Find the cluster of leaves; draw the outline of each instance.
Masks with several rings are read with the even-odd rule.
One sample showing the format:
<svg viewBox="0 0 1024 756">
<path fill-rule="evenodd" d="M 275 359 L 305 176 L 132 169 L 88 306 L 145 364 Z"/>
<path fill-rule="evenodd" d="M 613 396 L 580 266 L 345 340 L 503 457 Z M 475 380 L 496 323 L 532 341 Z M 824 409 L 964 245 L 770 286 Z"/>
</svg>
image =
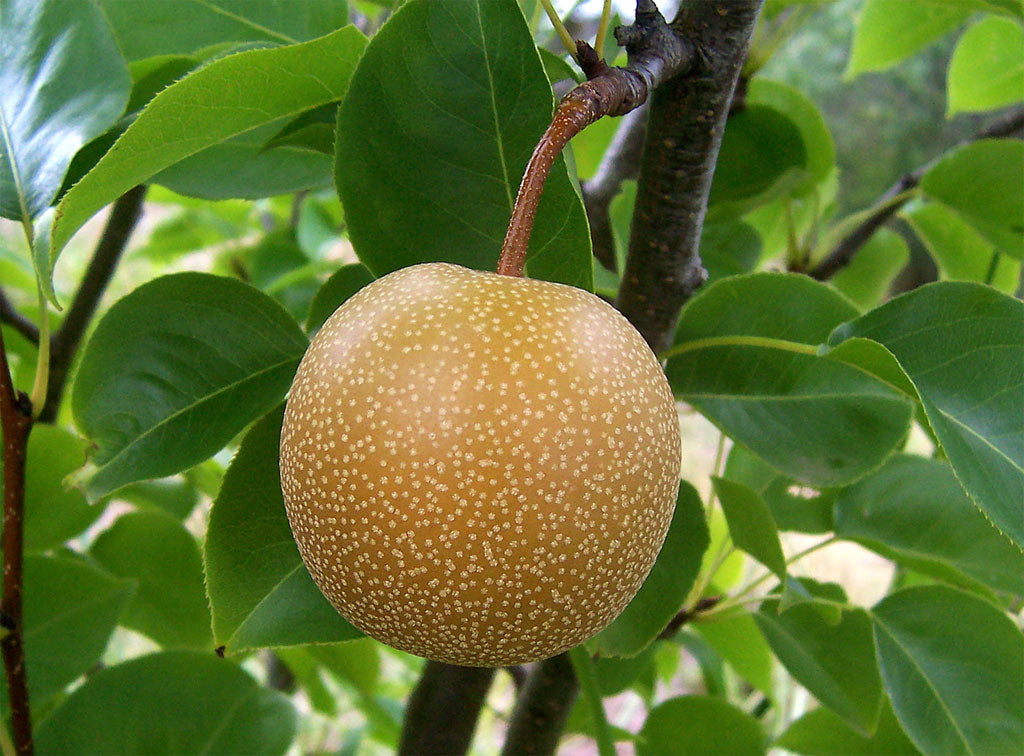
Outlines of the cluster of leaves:
<svg viewBox="0 0 1024 756">
<path fill-rule="evenodd" d="M 391 14 L 370 3 L 354 3 L 370 22 L 388 16 L 370 40 L 352 24 L 342 0 L 242 1 L 10 0 L 0 5 L 4 60 L 0 72 L 0 213 L 31 228 L 31 257 L 2 253 L 3 284 L 62 301 L 53 281 L 60 251 L 91 216 L 137 184 L 155 184 L 154 198 L 175 204 L 139 253 L 164 264 L 202 247 L 215 272 L 164 274 L 114 303 L 93 331 L 75 376 L 70 410 L 77 436 L 65 425 L 36 427 L 29 445 L 26 528 L 25 635 L 38 747 L 45 752 L 284 752 L 295 737 L 298 716 L 289 697 L 260 686 L 242 667 L 257 649 L 273 648 L 317 711 L 334 714 L 339 683 L 366 714 L 371 739 L 394 745 L 397 714 L 379 694 L 381 652 L 329 607 L 302 565 L 285 517 L 276 467 L 282 401 L 309 339 L 338 304 L 376 277 L 417 262 L 443 260 L 493 270 L 522 170 L 553 109 L 552 84 L 568 67 L 550 53 L 538 54 L 534 33 L 515 0 L 409 0 Z M 1024 599 L 1024 306 L 1013 297 L 1024 255 L 1024 143 L 992 138 L 951 150 L 928 167 L 901 214 L 935 260 L 943 280 L 889 300 L 893 280 L 910 255 L 904 238 L 884 229 L 828 284 L 770 268 L 810 268 L 861 217 L 831 218 L 838 181 L 832 137 L 815 104 L 798 90 L 757 74 L 810 2 L 768 1 L 750 60 L 745 106 L 729 117 L 701 248 L 712 281 L 685 308 L 672 347 L 662 355 L 673 391 L 735 442 L 712 483 L 725 523 L 683 482 L 666 545 L 643 589 L 621 617 L 586 646 L 599 696 L 637 690 L 651 708 L 640 734 L 612 730 L 643 753 L 762 752 L 771 744 L 799 753 L 1012 753 L 1024 747 L 1024 636 L 1012 616 Z M 986 111 L 1024 100 L 1024 13 L 1016 0 L 866 0 L 853 46 L 850 73 L 880 70 L 967 23 L 949 66 L 949 113 Z M 576 178 L 592 171 L 611 138 L 601 123 L 575 140 L 574 160 L 556 165 L 543 196 L 528 256 L 528 274 L 614 296 L 618 275 L 594 264 Z M 892 591 L 871 608 L 852 605 L 841 586 L 793 577 L 780 535 L 787 531 L 858 543 L 899 565 Z M 143 633 L 161 650 L 94 671 L 117 625 Z M 676 677 L 683 647 L 701 663 L 703 693 L 656 702 L 657 681 Z M 773 658 L 822 704 L 793 722 L 783 720 Z M 725 595 L 681 634 L 656 640 L 680 608 Z M 636 186 L 628 185 L 612 209 L 622 260 Z M 602 726 L 581 706 L 570 719 L 570 729 L 593 734 Z M 29 366 L 34 347 L 5 328 L 4 339 Z M 767 569 L 742 586 L 738 551 Z M 907 452 L 915 428 L 930 441 L 932 457 Z M 337 247 L 349 245 L 359 261 L 338 262 Z M 215 499 L 207 519 L 194 513 L 206 496 Z M 127 509 L 107 527 L 94 524 Z"/>
</svg>

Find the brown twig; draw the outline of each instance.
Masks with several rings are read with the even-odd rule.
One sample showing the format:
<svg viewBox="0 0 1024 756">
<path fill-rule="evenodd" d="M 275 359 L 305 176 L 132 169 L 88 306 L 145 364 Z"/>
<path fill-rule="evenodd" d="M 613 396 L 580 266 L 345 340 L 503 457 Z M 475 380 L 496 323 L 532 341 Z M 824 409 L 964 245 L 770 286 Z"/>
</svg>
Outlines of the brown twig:
<svg viewBox="0 0 1024 756">
<path fill-rule="evenodd" d="M 658 636 L 658 639 L 667 639 L 673 637 L 682 627 L 690 622 L 702 613 L 714 607 L 722 600 L 722 596 L 702 597 L 692 609 L 683 609 L 674 616 Z"/>
<path fill-rule="evenodd" d="M 808 271 L 808 275 L 818 280 L 827 280 L 848 265 L 857 253 L 879 228 L 889 222 L 910 199 L 909 191 L 917 187 L 930 167 L 934 164 L 935 160 L 904 176 L 886 191 L 875 204 L 872 212 L 839 240 L 831 250 L 815 267 Z M 988 125 L 957 146 L 962 146 L 978 140 L 1011 136 L 1024 129 L 1024 109 L 1017 109 Z"/>
<path fill-rule="evenodd" d="M 629 57 L 626 67 L 609 67 L 587 42 L 577 41 L 578 61 L 588 80 L 573 89 L 563 97 L 549 126 L 542 136 L 526 168 L 515 203 L 497 269 L 502 275 L 521 276 L 538 204 L 546 180 L 554 161 L 569 141 L 587 126 L 604 116 L 621 116 L 639 107 L 661 81 L 688 68 L 693 58 L 692 49 L 685 39 L 674 34 L 651 0 L 638 0 L 636 20 L 633 25 L 618 27 L 615 31 L 616 38 L 627 50 Z"/>
<path fill-rule="evenodd" d="M 431 661 L 426 666 L 409 700 L 406 710 L 398 751 L 399 756 L 453 756 L 466 753 L 472 741 L 478 717 L 496 672 L 495 668 L 462 667 Z"/>
<path fill-rule="evenodd" d="M 0 331 L 0 424 L 3 442 L 4 500 L 2 547 L 3 574 L 2 599 L 0 606 L 0 624 L 6 633 L 0 642 L 6 674 L 14 744 L 18 754 L 32 754 L 33 745 L 22 627 L 23 540 L 25 486 L 25 471 L 28 439 L 33 423 L 31 408 L 27 395 L 15 389 L 9 368 L 2 333 Z"/>
<path fill-rule="evenodd" d="M 33 344 L 38 344 L 39 338 L 39 332 L 38 328 L 34 323 L 17 311 L 1 288 L 0 291 L 0 323 L 7 324 Z"/>
<path fill-rule="evenodd" d="M 531 756 L 535 754 L 554 754 L 570 712 L 578 694 L 578 684 L 568 654 L 564 653 L 538 663 L 531 672 L 521 693 L 518 697 L 512 714 L 504 745 L 501 752 L 502 756 Z"/>
<path fill-rule="evenodd" d="M 46 400 L 39 417 L 41 422 L 52 422 L 58 411 L 71 365 L 87 327 L 116 269 L 128 240 L 140 217 L 146 191 L 146 186 L 137 186 L 127 192 L 113 204 L 107 222 L 85 274 L 74 296 L 61 326 L 52 336 L 49 381 Z"/>
</svg>

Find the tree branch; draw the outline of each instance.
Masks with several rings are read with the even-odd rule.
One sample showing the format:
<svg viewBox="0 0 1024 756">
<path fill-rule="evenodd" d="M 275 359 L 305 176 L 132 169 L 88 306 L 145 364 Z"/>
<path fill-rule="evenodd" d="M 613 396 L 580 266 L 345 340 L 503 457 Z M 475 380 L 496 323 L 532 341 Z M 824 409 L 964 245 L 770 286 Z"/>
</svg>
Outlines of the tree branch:
<svg viewBox="0 0 1024 756">
<path fill-rule="evenodd" d="M 681 307 L 707 278 L 697 251 L 711 184 L 731 101 L 763 0 L 686 0 L 671 25 L 676 36 L 689 40 L 697 52 L 692 70 L 664 81 L 652 97 L 627 261 L 617 303 L 620 309 L 657 353 L 669 344 Z"/>
<path fill-rule="evenodd" d="M 4 498 L 2 549 L 2 603 L 0 607 L 0 625 L 6 633 L 0 642 L 6 675 L 14 744 L 18 754 L 32 754 L 33 745 L 22 627 L 23 543 L 25 472 L 28 439 L 33 423 L 31 408 L 27 395 L 15 389 L 9 368 L 3 337 L 0 330 L 0 424 L 3 440 Z"/>
<path fill-rule="evenodd" d="M 81 340 L 119 262 L 128 240 L 140 216 L 146 191 L 146 186 L 137 186 L 127 192 L 114 203 L 105 227 L 92 258 L 60 328 L 54 334 L 51 341 L 50 375 L 46 401 L 38 419 L 43 422 L 52 422 L 56 416 L 71 366 Z"/>
<path fill-rule="evenodd" d="M 827 280 L 849 264 L 857 253 L 879 228 L 888 223 L 909 200 L 909 191 L 917 187 L 930 167 L 934 164 L 935 160 L 904 176 L 886 191 L 875 204 L 872 212 L 845 235 L 819 263 L 807 273 L 816 280 Z M 990 124 L 962 143 L 958 147 L 978 140 L 1011 136 L 1024 129 L 1024 109 L 1016 109 Z"/>
<path fill-rule="evenodd" d="M 504 756 L 526 756 L 554 754 L 570 712 L 578 694 L 578 683 L 567 652 L 537 663 L 529 675 L 524 689 L 517 699 L 501 753 Z"/>
<path fill-rule="evenodd" d="M 39 332 L 38 328 L 34 323 L 17 311 L 1 288 L 0 290 L 0 322 L 8 325 L 27 339 L 34 344 L 38 344 L 39 336 Z"/>
<path fill-rule="evenodd" d="M 648 112 L 646 104 L 624 116 L 593 177 L 581 184 L 582 193 L 590 227 L 594 255 L 605 268 L 615 273 L 618 268 L 610 212 L 610 204 L 619 193 L 625 180 L 635 178 L 638 173 L 645 135 Z"/>
<path fill-rule="evenodd" d="M 429 661 L 409 700 L 405 714 L 398 752 L 399 756 L 453 756 L 466 753 L 472 741 L 478 717 L 496 672 L 495 668 L 464 667 Z"/>
</svg>

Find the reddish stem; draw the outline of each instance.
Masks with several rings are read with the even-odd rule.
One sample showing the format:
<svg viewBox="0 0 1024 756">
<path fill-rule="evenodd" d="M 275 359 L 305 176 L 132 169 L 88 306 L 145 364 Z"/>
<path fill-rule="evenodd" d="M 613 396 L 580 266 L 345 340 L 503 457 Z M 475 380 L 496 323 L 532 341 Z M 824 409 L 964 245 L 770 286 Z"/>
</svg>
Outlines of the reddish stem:
<svg viewBox="0 0 1024 756">
<path fill-rule="evenodd" d="M 2 548 L 3 552 L 2 603 L 0 607 L 0 624 L 7 633 L 0 642 L 7 679 L 14 744 L 18 754 L 33 754 L 33 745 L 22 627 L 23 545 L 23 525 L 27 444 L 32 425 L 31 407 L 26 395 L 15 390 L 9 368 L 2 335 L 0 331 L 0 423 L 3 439 L 4 498 Z"/>
</svg>

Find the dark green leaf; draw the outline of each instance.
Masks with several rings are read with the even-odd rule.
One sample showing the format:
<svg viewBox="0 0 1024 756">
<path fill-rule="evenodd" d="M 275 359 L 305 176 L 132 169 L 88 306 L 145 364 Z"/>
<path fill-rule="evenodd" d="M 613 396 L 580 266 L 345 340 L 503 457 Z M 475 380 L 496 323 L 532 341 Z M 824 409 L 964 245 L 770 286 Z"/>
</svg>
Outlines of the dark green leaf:
<svg viewBox="0 0 1024 756">
<path fill-rule="evenodd" d="M 754 718 L 722 699 L 703 696 L 683 696 L 670 699 L 651 710 L 637 739 L 637 753 L 641 756 L 698 755 L 702 756 L 763 754 L 766 750 L 766 734 Z"/>
<path fill-rule="evenodd" d="M 772 696 L 774 688 L 772 678 L 773 667 L 771 650 L 749 612 L 724 616 L 714 616 L 705 620 L 699 619 L 691 625 L 737 673 L 768 696 Z"/>
<path fill-rule="evenodd" d="M 495 269 L 514 199 L 528 159 L 551 117 L 553 98 L 541 61 L 516 0 L 411 0 L 400 7 L 370 42 L 339 112 L 336 179 L 353 243 L 361 261 L 377 276 L 422 261 L 448 261 L 479 269 Z M 587 221 L 580 200 L 559 157 L 546 184 L 533 231 L 527 268 L 529 275 L 591 289 L 592 262 Z"/>
<path fill-rule="evenodd" d="M 179 520 L 184 520 L 192 511 L 198 502 L 198 491 L 192 482 L 181 477 L 171 477 L 162 479 L 138 482 L 118 490 L 117 499 L 127 501 L 144 510 L 151 510 L 164 512 Z"/>
<path fill-rule="evenodd" d="M 258 41 L 267 41 L 282 44 L 306 41 L 333 31 L 347 23 L 348 16 L 346 0 L 288 0 L 287 4 L 274 0 L 114 0 L 98 0 L 109 18 L 124 55 L 131 60 L 170 54 L 189 54 L 218 44 Z"/>
<path fill-rule="evenodd" d="M 111 528 L 101 533 L 90 548 L 90 555 L 111 574 L 136 581 L 136 590 L 122 619 L 122 624 L 142 632 L 164 647 L 170 648 L 181 647 L 212 648 L 209 610 L 204 592 L 201 556 L 195 539 L 175 518 L 161 512 L 130 512 L 120 517 Z"/>
<path fill-rule="evenodd" d="M 72 405 L 77 425 L 97 447 L 93 460 L 97 468 L 85 484 L 86 494 L 97 498 L 130 482 L 169 475 L 191 467 L 217 452 L 250 422 L 282 400 L 308 342 L 298 326 L 271 298 L 236 280 L 198 273 L 183 273 L 159 278 L 135 290 L 110 308 L 87 345 L 75 380 Z"/>
<path fill-rule="evenodd" d="M 857 313 L 851 304 L 831 288 L 803 276 L 762 273 L 727 278 L 701 291 L 685 308 L 671 349 L 665 353 L 668 377 L 676 395 L 694 406 L 725 432 L 787 475 L 813 485 L 834 486 L 854 480 L 880 464 L 903 438 L 911 416 L 911 403 L 903 393 L 863 370 L 818 354 L 818 347 L 834 327 Z"/>
<path fill-rule="evenodd" d="M 980 285 L 963 283 L 937 283 L 914 290 L 835 330 L 829 343 L 836 346 L 855 336 L 880 342 L 892 352 L 917 389 L 928 418 L 959 479 L 983 512 L 1019 546 L 1024 546 L 1024 406 L 1024 303 Z"/>
<path fill-rule="evenodd" d="M 988 139 L 965 145 L 949 153 L 927 171 L 922 180 L 921 189 L 929 196 L 942 202 L 960 213 L 1000 250 L 1019 259 L 1024 258 L 1024 142 L 1014 139 Z"/>
<path fill-rule="evenodd" d="M 1024 31 L 1020 24 L 1006 18 L 989 16 L 970 27 L 959 40 L 950 61 L 947 82 L 948 115 L 964 112 L 986 111 L 1013 104 L 1024 99 Z"/>
<path fill-rule="evenodd" d="M 791 724 L 788 729 L 772 744 L 776 747 L 808 756 L 912 756 L 918 752 L 901 728 L 887 699 L 883 704 L 877 728 L 873 735 L 867 737 L 850 727 L 842 719 L 827 708 L 814 709 Z"/>
<path fill-rule="evenodd" d="M 283 694 L 262 687 L 250 676 L 230 661 L 216 658 L 212 653 L 172 651 L 142 657 L 102 670 L 75 691 L 38 727 L 36 746 L 42 754 L 150 754 L 154 756 L 190 753 L 215 754 L 285 754 L 297 731 L 296 713 L 290 701 Z"/>
<path fill-rule="evenodd" d="M 132 592 L 132 585 L 75 559 L 62 557 L 28 556 L 24 562 L 24 640 L 29 691 L 33 706 L 37 707 L 90 669 L 100 658 Z M 7 710 L 7 685 L 0 686 L 0 709 Z"/>
<path fill-rule="evenodd" d="M 756 267 L 762 253 L 762 244 L 760 236 L 753 227 L 742 221 L 720 224 L 708 224 L 703 227 L 700 245 L 701 258 L 708 272 L 708 284 L 728 276 L 748 273 Z"/>
<path fill-rule="evenodd" d="M 323 266 L 310 260 L 297 243 L 294 230 L 290 227 L 267 234 L 256 246 L 235 253 L 248 273 L 250 283 L 276 299 L 297 321 L 308 313 L 310 304 L 321 284 L 319 271 Z"/>
<path fill-rule="evenodd" d="M 1024 637 L 1012 620 L 983 599 L 941 585 L 905 589 L 887 597 L 872 610 L 879 667 L 898 719 L 914 744 L 929 756 L 949 756 L 953 754 L 1007 754 L 1024 752 Z"/>
<path fill-rule="evenodd" d="M 961 2 L 907 2 L 903 0 L 867 0 L 858 19 L 847 75 L 851 76 L 865 72 L 884 70 L 903 60 L 960 25 L 973 10 Z"/>
<path fill-rule="evenodd" d="M 779 600 L 771 599 L 764 602 L 754 618 L 775 654 L 793 677 L 819 700 L 864 734 L 872 733 L 877 722 L 882 695 L 881 681 L 874 660 L 874 647 L 869 616 L 862 610 L 842 611 L 840 622 L 834 623 L 811 603 L 801 603 L 779 614 Z M 810 581 L 798 581 L 813 594 L 835 598 L 835 590 L 830 586 L 818 586 Z"/>
<path fill-rule="evenodd" d="M 208 64 L 158 94 L 92 171 L 65 195 L 58 207 L 49 250 L 49 270 L 72 234 L 97 211 L 135 185 L 148 180 L 161 171 L 205 149 L 256 128 L 341 97 L 365 45 L 365 37 L 351 25 L 325 37 L 298 45 L 238 53 Z"/>
<path fill-rule="evenodd" d="M 593 663 L 597 684 L 602 697 L 613 696 L 635 685 L 653 688 L 655 669 L 655 650 L 658 644 L 651 644 L 634 658 L 594 658 Z"/>
<path fill-rule="evenodd" d="M 606 656 L 635 656 L 651 643 L 680 609 L 698 574 L 702 557 L 708 546 L 710 539 L 699 494 L 690 484 L 684 481 L 680 488 L 672 521 L 664 544 L 652 569 L 638 593 L 618 618 L 597 636 L 593 642 L 598 650 Z"/>
<path fill-rule="evenodd" d="M 907 245 L 901 236 L 884 227 L 875 232 L 860 249 L 849 265 L 838 272 L 831 280 L 832 284 L 862 309 L 870 309 L 884 300 L 896 275 L 908 262 L 910 255 Z"/>
<path fill-rule="evenodd" d="M 360 262 L 343 266 L 334 273 L 323 285 L 314 297 L 306 323 L 306 329 L 311 335 L 316 332 L 333 312 L 350 297 L 363 287 L 374 280 L 373 275 Z"/>
<path fill-rule="evenodd" d="M 5 0 L 0 7 L 0 36 L 5 41 L 0 49 L 0 194 L 0 215 L 16 220 L 36 218 L 55 198 L 73 156 L 83 145 L 108 129 L 121 115 L 128 100 L 131 82 L 125 65 L 101 12 L 91 3 L 78 0 Z"/>
<path fill-rule="evenodd" d="M 1024 597 L 1024 554 L 991 524 L 964 493 L 947 463 L 904 454 L 893 458 L 881 469 L 841 493 L 836 504 L 835 525 L 836 536 L 857 541 L 920 572 L 965 585 L 974 584 L 964 580 L 964 574 L 996 590 Z"/>
<path fill-rule="evenodd" d="M 204 553 L 208 595 L 212 611 L 215 642 L 233 653 L 257 646 L 277 646 L 332 642 L 357 638 L 361 634 L 340 617 L 315 586 L 302 563 L 286 517 L 278 468 L 279 444 L 283 405 L 255 424 L 244 439 L 238 453 L 225 475 L 223 486 L 212 509 Z"/>
<path fill-rule="evenodd" d="M 333 156 L 334 150 L 338 103 L 334 102 L 310 110 L 291 120 L 283 127 L 264 145 L 264 149 L 280 146 L 292 146 L 321 152 Z"/>
<path fill-rule="evenodd" d="M 784 583 L 786 579 L 786 563 L 777 527 L 769 509 L 758 493 L 741 483 L 713 476 L 712 483 L 724 511 L 734 545 L 766 566 Z"/>
</svg>

